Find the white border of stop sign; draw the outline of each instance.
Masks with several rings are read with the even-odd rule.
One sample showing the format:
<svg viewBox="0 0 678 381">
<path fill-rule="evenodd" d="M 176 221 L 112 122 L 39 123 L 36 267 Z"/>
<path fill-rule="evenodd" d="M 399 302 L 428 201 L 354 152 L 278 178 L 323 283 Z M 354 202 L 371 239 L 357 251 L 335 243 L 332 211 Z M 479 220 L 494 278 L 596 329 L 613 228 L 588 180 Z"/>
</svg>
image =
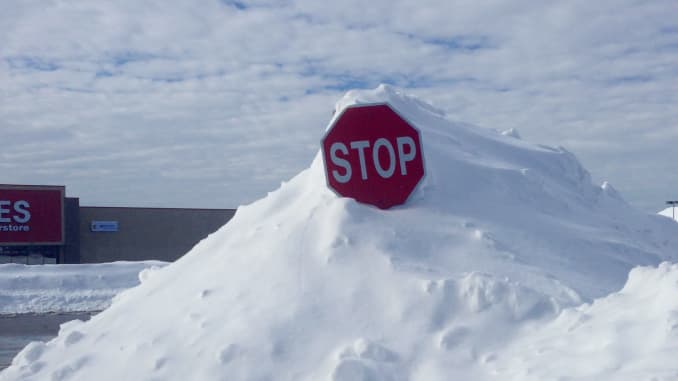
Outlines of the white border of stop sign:
<svg viewBox="0 0 678 381">
<path fill-rule="evenodd" d="M 423 150 L 422 133 L 417 127 L 400 113 L 389 102 L 377 102 L 373 103 L 357 103 L 345 107 L 333 117 L 321 140 L 321 153 L 326 184 L 337 196 L 352 198 L 361 203 L 375 206 L 381 209 L 386 209 L 407 203 L 410 197 L 419 187 L 423 179 L 427 176 L 425 157 Z M 418 146 L 410 136 L 394 136 L 394 144 L 384 137 L 378 138 L 372 142 L 365 140 L 358 140 L 347 142 L 335 142 L 328 148 L 330 152 L 325 151 L 326 140 L 335 127 L 337 123 L 350 108 L 366 108 L 372 106 L 385 106 L 412 129 L 416 132 L 419 143 Z M 359 176 L 362 181 L 369 180 L 366 161 L 366 157 L 370 158 L 377 175 L 383 179 L 389 179 L 396 173 L 403 176 L 407 176 L 407 163 L 414 160 L 417 155 L 416 149 L 421 157 L 422 169 L 422 175 L 402 203 L 394 203 L 389 206 L 383 207 L 375 203 L 359 200 L 353 196 L 341 194 L 332 184 L 329 176 L 333 176 L 335 183 L 344 184 L 350 182 L 352 177 Z M 346 156 L 357 153 L 359 164 L 355 169 L 347 159 L 337 156 L 337 151 Z M 390 160 L 385 168 L 379 157 L 379 152 L 385 150 Z M 326 157 L 335 168 L 330 171 Z M 343 174 L 336 170 L 341 169 Z"/>
</svg>

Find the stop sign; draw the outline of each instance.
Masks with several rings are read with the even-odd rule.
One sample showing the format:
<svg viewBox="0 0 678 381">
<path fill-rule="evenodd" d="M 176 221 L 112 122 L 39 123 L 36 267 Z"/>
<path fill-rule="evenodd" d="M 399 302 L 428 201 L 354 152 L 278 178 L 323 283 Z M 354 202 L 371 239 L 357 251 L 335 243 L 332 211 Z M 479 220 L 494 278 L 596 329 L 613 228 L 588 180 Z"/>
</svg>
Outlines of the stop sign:
<svg viewBox="0 0 678 381">
<path fill-rule="evenodd" d="M 385 209 L 404 203 L 424 176 L 424 161 L 419 131 L 392 109 L 389 105 L 385 104 L 352 105 L 345 109 L 328 129 L 321 143 L 327 182 L 329 187 L 341 196 L 353 198 L 360 202 L 369 204 Z"/>
</svg>

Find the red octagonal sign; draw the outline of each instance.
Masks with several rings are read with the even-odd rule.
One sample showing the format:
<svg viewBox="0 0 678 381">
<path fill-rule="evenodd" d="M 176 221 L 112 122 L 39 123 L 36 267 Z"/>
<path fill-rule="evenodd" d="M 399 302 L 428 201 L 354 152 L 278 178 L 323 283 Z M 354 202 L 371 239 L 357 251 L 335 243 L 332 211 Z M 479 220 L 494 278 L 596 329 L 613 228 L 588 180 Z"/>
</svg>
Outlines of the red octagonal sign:
<svg viewBox="0 0 678 381">
<path fill-rule="evenodd" d="M 424 161 L 419 131 L 391 108 L 388 104 L 350 105 L 335 120 L 322 140 L 322 149 L 328 186 L 341 196 L 353 198 L 360 202 L 369 204 L 385 209 L 405 203 L 424 175 Z"/>
</svg>

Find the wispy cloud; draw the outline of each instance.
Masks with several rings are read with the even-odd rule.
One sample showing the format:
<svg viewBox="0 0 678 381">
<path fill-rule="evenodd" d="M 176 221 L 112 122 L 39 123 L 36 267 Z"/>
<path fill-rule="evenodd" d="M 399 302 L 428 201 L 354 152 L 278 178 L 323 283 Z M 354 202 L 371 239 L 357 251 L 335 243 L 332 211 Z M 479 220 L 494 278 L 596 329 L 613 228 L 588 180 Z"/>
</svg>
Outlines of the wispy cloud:
<svg viewBox="0 0 678 381">
<path fill-rule="evenodd" d="M 678 177 L 666 175 L 667 163 L 678 163 L 678 151 L 672 149 L 678 128 L 678 28 L 675 1 L 575 1 L 556 3 L 533 1 L 380 1 L 363 2 L 271 1 L 172 1 L 61 2 L 45 1 L 7 3 L 0 14 L 0 126 L 3 144 L 0 159 L 3 182 L 64 184 L 87 204 L 109 204 L 230 207 L 256 199 L 309 164 L 336 99 L 347 89 L 374 87 L 383 81 L 403 87 L 443 108 L 453 118 L 493 128 L 517 128 L 525 139 L 569 148 L 581 158 L 597 180 L 610 180 L 629 200 L 649 210 L 661 207 L 661 201 L 678 191 Z"/>
</svg>

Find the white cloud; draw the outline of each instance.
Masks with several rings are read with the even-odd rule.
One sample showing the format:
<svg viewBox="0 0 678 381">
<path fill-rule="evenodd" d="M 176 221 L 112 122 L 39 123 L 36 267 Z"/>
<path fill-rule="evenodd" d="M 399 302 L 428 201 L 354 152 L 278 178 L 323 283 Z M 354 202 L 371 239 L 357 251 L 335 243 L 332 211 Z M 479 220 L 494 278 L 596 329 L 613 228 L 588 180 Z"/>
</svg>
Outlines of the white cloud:
<svg viewBox="0 0 678 381">
<path fill-rule="evenodd" d="M 98 2 L 44 0 L 5 4 L 0 20 L 0 123 L 3 145 L 0 160 L 3 182 L 67 184 L 70 195 L 80 196 L 84 204 L 231 207 L 258 198 L 309 164 L 336 99 L 349 87 L 371 87 L 386 81 L 433 101 L 453 118 L 493 128 L 517 128 L 526 140 L 564 146 L 576 153 L 597 179 L 610 181 L 632 202 L 652 212 L 678 188 L 678 180 L 666 174 L 669 163 L 678 163 L 678 152 L 669 148 L 676 140 L 678 115 L 678 28 L 674 1 L 577 1 L 554 3 L 535 1 L 374 1 L 370 2 L 264 1 L 134 1 Z"/>
</svg>

